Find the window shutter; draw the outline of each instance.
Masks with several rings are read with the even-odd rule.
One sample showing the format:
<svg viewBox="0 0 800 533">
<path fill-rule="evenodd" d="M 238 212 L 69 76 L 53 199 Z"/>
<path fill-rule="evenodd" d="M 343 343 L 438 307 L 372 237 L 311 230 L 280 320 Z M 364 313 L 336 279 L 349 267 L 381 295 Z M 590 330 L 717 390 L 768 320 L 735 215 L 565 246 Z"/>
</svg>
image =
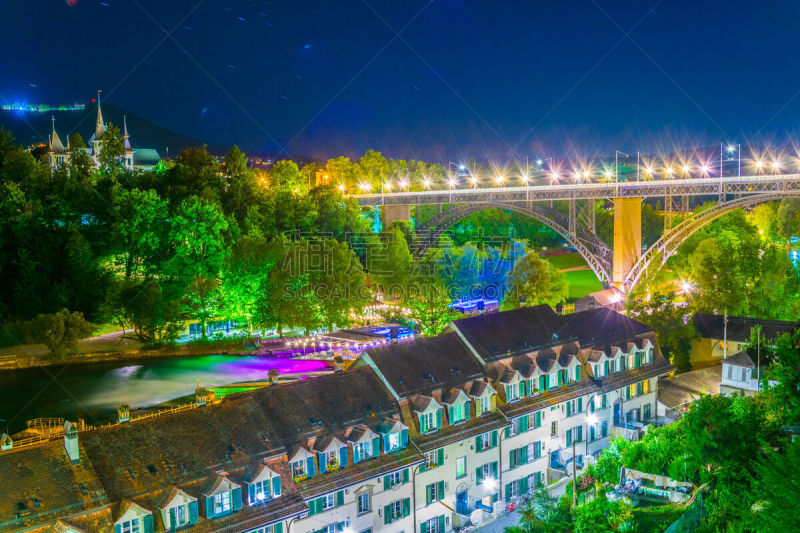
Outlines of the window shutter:
<svg viewBox="0 0 800 533">
<path fill-rule="evenodd" d="M 491 396 L 490 394 L 490 410 L 492 410 L 496 409 L 496 395 L 492 394 Z"/>
<path fill-rule="evenodd" d="M 432 484 L 428 484 L 430 485 L 427 485 L 425 490 L 426 498 L 426 505 L 430 505 L 434 500 L 433 495 L 434 489 L 434 485 Z"/>
<path fill-rule="evenodd" d="M 384 490 L 388 490 L 391 488 L 390 481 L 390 477 L 388 474 L 384 476 Z"/>
<path fill-rule="evenodd" d="M 316 472 L 315 471 L 315 463 L 313 455 L 312 457 L 308 457 L 306 461 L 307 463 L 307 475 L 309 478 L 314 476 Z"/>
<path fill-rule="evenodd" d="M 404 484 L 409 482 L 409 469 L 404 469 L 402 472 L 402 481 Z"/>
<path fill-rule="evenodd" d="M 527 447 L 523 447 L 519 449 L 517 453 L 518 457 L 518 464 L 522 465 L 528 463 L 528 456 L 527 451 L 528 451 Z"/>
<path fill-rule="evenodd" d="M 541 441 L 536 441 L 535 444 L 535 457 L 539 459 L 542 455 L 542 445 Z"/>
<path fill-rule="evenodd" d="M 166 530 L 173 533 L 176 529 L 176 507 L 175 509 L 174 507 L 169 509 L 169 528 Z"/>
<path fill-rule="evenodd" d="M 322 453 L 321 452 L 318 456 L 319 469 L 320 473 L 324 473 L 327 472 L 327 458 L 326 454 Z"/>
<path fill-rule="evenodd" d="M 404 450 L 408 445 L 409 438 L 408 437 L 408 431 L 407 429 L 403 429 L 401 433 L 401 445 Z"/>
<path fill-rule="evenodd" d="M 602 437 L 606 437 L 607 435 L 608 429 L 608 425 L 607 421 L 603 421 L 601 427 L 601 433 Z"/>
<path fill-rule="evenodd" d="M 483 479 L 482 468 L 481 469 L 480 467 L 476 469 L 476 485 L 480 486 L 482 483 Z"/>
<path fill-rule="evenodd" d="M 482 452 L 481 445 L 482 440 L 480 436 L 477 436 L 475 439 L 475 448 L 476 452 Z"/>
<path fill-rule="evenodd" d="M 273 476 L 272 483 L 273 497 L 277 497 L 281 495 L 281 478 L 278 476 L 274 477 Z"/>
<path fill-rule="evenodd" d="M 569 400 L 566 404 L 566 416 L 569 417 L 572 415 L 571 410 L 571 403 Z"/>
<path fill-rule="evenodd" d="M 232 490 L 232 507 L 234 511 L 241 510 L 243 505 L 242 500 L 242 489 L 237 487 Z"/>
<path fill-rule="evenodd" d="M 508 482 L 505 486 L 505 498 L 507 502 L 511 500 L 510 499 L 512 494 L 512 484 Z"/>
<path fill-rule="evenodd" d="M 437 498 L 440 500 L 444 498 L 444 481 L 442 480 L 437 483 Z"/>
<path fill-rule="evenodd" d="M 540 392 L 545 392 L 547 389 L 547 377 L 542 375 L 539 379 L 539 388 Z"/>
<path fill-rule="evenodd" d="M 437 452 L 437 466 L 443 466 L 444 464 L 444 448 L 440 448 Z"/>
<path fill-rule="evenodd" d="M 525 476 L 519 480 L 519 490 L 520 494 L 524 494 L 528 493 L 529 489 L 528 477 L 526 476 Z"/>
<path fill-rule="evenodd" d="M 427 521 L 420 523 L 420 533 L 429 533 L 429 529 Z"/>
<path fill-rule="evenodd" d="M 470 418 L 471 412 L 471 404 L 469 400 L 464 403 L 464 418 L 467 422 Z"/>
<path fill-rule="evenodd" d="M 340 449 L 340 468 L 346 466 L 347 464 L 347 452 L 348 450 L 346 446 L 341 448 Z"/>
<path fill-rule="evenodd" d="M 528 432 L 529 420 L 528 416 L 525 416 L 520 418 L 519 422 L 520 426 L 520 430 L 519 428 L 520 433 Z"/>
<path fill-rule="evenodd" d="M 583 411 L 583 406 L 582 397 L 581 397 L 579 398 L 578 399 L 578 407 L 577 411 L 578 413 L 582 413 Z"/>
<path fill-rule="evenodd" d="M 317 501 L 316 499 L 308 502 L 309 511 L 308 515 L 311 516 L 316 515 L 317 511 L 316 507 Z"/>
<path fill-rule="evenodd" d="M 445 516 L 443 515 L 439 515 L 438 518 L 438 531 L 439 533 L 443 533 L 445 530 Z"/>
<path fill-rule="evenodd" d="M 374 438 L 372 441 L 372 448 L 373 446 L 371 457 L 376 457 L 380 456 L 380 438 Z"/>
<path fill-rule="evenodd" d="M 436 412 L 436 428 L 439 429 L 442 427 L 442 409 L 438 409 Z"/>
<path fill-rule="evenodd" d="M 336 492 L 335 499 L 335 503 L 337 507 L 342 506 L 344 503 L 344 491 L 339 490 L 341 491 Z"/>
<path fill-rule="evenodd" d="M 498 478 L 498 461 L 497 463 L 496 461 L 491 463 L 491 471 L 493 478 L 497 480 Z"/>
<path fill-rule="evenodd" d="M 509 455 L 509 468 L 512 469 L 516 467 L 517 465 L 517 450 L 515 449 L 511 449 Z"/>
<path fill-rule="evenodd" d="M 496 447 L 497 445 L 497 439 L 498 437 L 497 430 L 493 430 L 491 434 L 491 447 Z"/>
<path fill-rule="evenodd" d="M 566 446 L 568 447 L 572 445 L 572 431 L 571 429 L 566 431 Z"/>
<path fill-rule="evenodd" d="M 391 513 L 391 505 L 386 505 L 384 508 L 384 524 L 390 524 L 392 520 Z"/>
<path fill-rule="evenodd" d="M 255 485 L 251 483 L 252 484 L 248 484 L 247 491 L 248 489 L 248 503 L 252 506 L 255 502 L 256 504 L 255 495 Z"/>
<path fill-rule="evenodd" d="M 581 367 L 579 366 L 578 365 L 575 369 L 575 377 L 576 381 L 580 381 L 581 377 Z"/>
<path fill-rule="evenodd" d="M 121 533 L 121 525 L 119 524 L 115 524 L 114 527 L 114 533 Z"/>
<path fill-rule="evenodd" d="M 144 515 L 143 524 L 143 529 L 144 533 L 154 533 L 154 522 L 152 514 Z"/>
<path fill-rule="evenodd" d="M 405 517 L 409 515 L 410 513 L 410 498 L 406 498 L 402 500 L 402 516 Z"/>
<path fill-rule="evenodd" d="M 542 423 L 542 413 L 541 411 L 537 411 L 535 414 L 536 418 L 536 428 L 541 427 Z"/>
<path fill-rule="evenodd" d="M 199 521 L 198 505 L 198 501 L 193 501 L 188 504 L 188 518 L 190 524 L 195 524 Z"/>
<path fill-rule="evenodd" d="M 277 522 L 279 523 L 274 524 L 273 529 L 273 533 L 282 533 L 282 526 L 283 526 L 282 522 Z"/>
<path fill-rule="evenodd" d="M 214 516 L 214 510 L 213 497 L 208 497 L 205 501 L 205 512 L 206 518 L 213 518 Z"/>
<path fill-rule="evenodd" d="M 453 414 L 453 408 L 452 406 L 448 406 L 447 409 L 447 415 L 449 424 L 451 425 L 454 423 Z"/>
<path fill-rule="evenodd" d="M 384 453 L 388 453 L 389 452 L 391 448 L 390 443 L 390 434 L 385 434 L 382 439 L 383 441 L 383 445 Z"/>
</svg>

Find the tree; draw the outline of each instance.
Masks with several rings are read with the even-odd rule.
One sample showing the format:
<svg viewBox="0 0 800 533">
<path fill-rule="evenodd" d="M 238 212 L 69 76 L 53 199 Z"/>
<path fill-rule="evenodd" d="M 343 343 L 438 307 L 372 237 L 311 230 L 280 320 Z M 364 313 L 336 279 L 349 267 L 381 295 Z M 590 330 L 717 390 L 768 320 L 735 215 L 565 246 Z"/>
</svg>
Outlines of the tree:
<svg viewBox="0 0 800 533">
<path fill-rule="evenodd" d="M 657 293 L 645 299 L 629 298 L 628 303 L 628 310 L 631 316 L 653 328 L 656 333 L 662 352 L 679 371 L 690 371 L 691 341 L 699 336 L 689 318 L 692 313 L 690 309 L 676 305 L 673 293 L 665 294 Z"/>
<path fill-rule="evenodd" d="M 785 198 L 780 203 L 777 213 L 777 220 L 778 230 L 781 237 L 787 240 L 794 236 L 800 235 L 800 199 L 792 198 Z"/>
<path fill-rule="evenodd" d="M 69 139 L 69 143 L 71 152 L 69 161 L 70 175 L 74 175 L 79 177 L 79 179 L 87 180 L 91 178 L 96 169 L 92 160 L 88 153 L 85 149 L 86 145 L 81 135 L 76 132 Z"/>
<path fill-rule="evenodd" d="M 778 215 L 780 203 L 775 202 L 768 202 L 755 206 L 748 216 L 751 223 L 757 227 L 762 238 L 767 241 L 776 241 L 780 239 L 780 227 Z"/>
<path fill-rule="evenodd" d="M 784 441 L 781 450 L 766 449 L 763 456 L 757 458 L 752 494 L 752 498 L 755 502 L 750 509 L 746 525 L 750 531 L 767 533 L 796 530 L 797 524 L 797 505 L 800 500 L 800 442 Z"/>
<path fill-rule="evenodd" d="M 381 235 L 381 241 L 375 246 L 369 247 L 367 251 L 367 264 L 372 282 L 378 285 L 387 299 L 400 299 L 409 286 L 413 262 L 413 258 L 409 250 L 407 242 L 403 233 L 400 229 L 396 228 Z"/>
<path fill-rule="evenodd" d="M 81 312 L 69 312 L 66 308 L 56 313 L 48 314 L 41 314 L 26 323 L 25 328 L 27 341 L 33 343 L 43 343 L 50 351 L 50 357 L 54 360 L 59 360 L 66 356 L 77 352 L 77 341 L 91 334 L 94 328 L 90 323 L 85 320 Z"/>
<path fill-rule="evenodd" d="M 205 340 L 207 336 L 206 329 L 206 325 L 209 319 L 213 318 L 218 316 L 220 303 L 219 296 L 219 281 L 216 279 L 198 275 L 191 282 L 186 291 L 186 300 L 189 310 L 193 316 L 199 319 L 201 330 L 201 338 Z"/>
<path fill-rule="evenodd" d="M 100 166 L 100 171 L 106 176 L 114 178 L 122 172 L 123 168 L 123 157 L 125 150 L 123 141 L 123 137 L 119 129 L 114 125 L 109 122 L 102 137 L 102 142 L 98 159 Z"/>
<path fill-rule="evenodd" d="M 161 199 L 154 190 L 144 191 L 133 189 L 128 191 L 120 189 L 113 197 L 112 211 L 114 219 L 112 228 L 115 239 L 119 243 L 125 256 L 125 279 L 130 279 L 132 275 L 141 273 L 147 277 L 154 276 L 157 272 L 157 261 L 168 240 L 168 225 L 169 215 L 167 202 Z"/>
<path fill-rule="evenodd" d="M 503 309 L 514 309 L 525 306 L 531 306 L 545 303 L 553 307 L 565 301 L 568 294 L 568 283 L 563 273 L 554 268 L 548 261 L 542 259 L 534 252 L 529 252 L 516 263 L 508 277 L 508 291 L 503 302 Z"/>
<path fill-rule="evenodd" d="M 352 310 L 359 314 L 372 298 L 366 286 L 366 277 L 362 266 L 353 250 L 349 248 L 347 244 L 332 239 L 321 240 L 321 258 L 326 268 L 316 270 L 312 275 L 312 289 L 315 294 L 323 324 L 331 331 L 335 325 L 342 327 L 348 325 L 350 321 L 349 315 Z M 315 257 L 310 258 L 313 265 Z"/>
<path fill-rule="evenodd" d="M 520 510 L 521 518 L 520 525 L 522 530 L 528 533 L 560 533 L 572 530 L 572 519 L 569 504 L 566 500 L 560 501 L 553 497 L 545 490 L 537 490 L 524 508 Z"/>
<path fill-rule="evenodd" d="M 426 337 L 438 335 L 453 321 L 463 317 L 461 313 L 451 308 L 452 300 L 445 286 L 436 280 L 428 279 L 409 286 L 406 295 L 401 304 L 409 310 L 408 319 L 418 332 Z"/>
<path fill-rule="evenodd" d="M 193 196 L 183 201 L 172 218 L 169 234 L 169 238 L 174 253 L 167 263 L 165 271 L 169 273 L 173 280 L 184 280 L 184 287 L 197 276 L 217 277 L 226 254 L 224 234 L 228 227 L 228 222 L 219 210 L 217 205 Z"/>
<path fill-rule="evenodd" d="M 180 306 L 178 301 L 168 299 L 164 294 L 159 283 L 153 280 L 130 280 L 115 282 L 109 291 L 103 308 L 105 318 L 113 320 L 126 330 L 128 325 L 133 329 L 135 335 L 144 343 L 160 343 L 173 341 L 177 336 L 181 328 Z"/>
<path fill-rule="evenodd" d="M 273 164 L 269 174 L 271 188 L 284 191 L 290 192 L 294 194 L 302 194 L 307 191 L 308 185 L 305 181 L 296 163 L 290 160 L 281 160 Z"/>
</svg>

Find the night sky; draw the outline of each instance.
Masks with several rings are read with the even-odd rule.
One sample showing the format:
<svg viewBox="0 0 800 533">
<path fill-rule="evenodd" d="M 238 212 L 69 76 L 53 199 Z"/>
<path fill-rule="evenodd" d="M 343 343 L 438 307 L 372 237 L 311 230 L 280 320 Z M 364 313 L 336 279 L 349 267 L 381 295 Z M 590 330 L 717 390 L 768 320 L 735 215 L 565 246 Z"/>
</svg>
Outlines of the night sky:
<svg viewBox="0 0 800 533">
<path fill-rule="evenodd" d="M 57 104 L 89 101 L 98 87 L 117 106 L 174 131 L 210 143 L 317 157 L 359 154 L 371 147 L 389 156 L 447 161 L 581 155 L 662 150 L 727 141 L 785 143 L 800 137 L 800 2 L 599 1 L 449 0 L 228 1 L 138 0 L 5 0 L 0 15 L 0 104 L 16 101 Z"/>
</svg>

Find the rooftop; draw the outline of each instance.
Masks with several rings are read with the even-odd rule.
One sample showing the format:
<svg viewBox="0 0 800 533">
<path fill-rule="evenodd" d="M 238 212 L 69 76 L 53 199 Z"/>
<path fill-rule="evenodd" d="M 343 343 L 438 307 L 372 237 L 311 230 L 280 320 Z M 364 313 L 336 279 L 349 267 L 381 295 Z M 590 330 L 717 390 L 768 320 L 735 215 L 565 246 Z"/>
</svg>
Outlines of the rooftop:
<svg viewBox="0 0 800 533">
<path fill-rule="evenodd" d="M 747 317 L 727 316 L 727 339 L 736 342 L 745 342 L 749 341 L 752 327 L 759 325 L 763 328 L 763 333 L 766 339 L 774 339 L 785 333 L 790 331 L 796 326 L 798 322 L 773 320 L 765 320 Z M 722 340 L 725 336 L 725 316 L 706 313 L 696 313 L 692 319 L 695 328 L 701 337 Z"/>
<path fill-rule="evenodd" d="M 722 364 L 680 374 L 659 381 L 658 396 L 658 401 L 669 409 L 673 409 L 697 399 L 702 394 L 719 394 L 720 387 Z"/>
</svg>

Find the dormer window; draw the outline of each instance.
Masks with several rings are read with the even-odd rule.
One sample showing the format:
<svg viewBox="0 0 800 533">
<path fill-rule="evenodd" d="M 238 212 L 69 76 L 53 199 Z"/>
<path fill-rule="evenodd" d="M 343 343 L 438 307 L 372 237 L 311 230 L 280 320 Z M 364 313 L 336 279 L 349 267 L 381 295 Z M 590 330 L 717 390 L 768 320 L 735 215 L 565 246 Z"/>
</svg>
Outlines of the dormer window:
<svg viewBox="0 0 800 533">
<path fill-rule="evenodd" d="M 519 399 L 519 391 L 517 386 L 512 384 L 506 386 L 506 401 L 511 402 L 515 401 Z"/>
<path fill-rule="evenodd" d="M 401 437 L 400 433 L 395 432 L 388 435 L 388 443 L 390 447 L 385 451 L 390 452 L 400 448 L 401 444 Z"/>
<path fill-rule="evenodd" d="M 420 414 L 420 431 L 424 434 L 438 429 L 436 423 L 436 417 L 434 412 L 428 412 L 430 413 Z"/>
<path fill-rule="evenodd" d="M 450 421 L 451 425 L 458 423 L 464 420 L 464 406 L 461 404 L 456 404 L 451 407 L 451 417 Z"/>
<path fill-rule="evenodd" d="M 353 448 L 354 463 L 357 463 L 371 457 L 370 450 L 370 441 L 365 441 L 355 444 Z"/>
<path fill-rule="evenodd" d="M 232 511 L 232 506 L 231 493 L 226 491 L 218 494 L 215 494 L 213 498 L 214 500 L 214 515 L 226 513 Z"/>
<path fill-rule="evenodd" d="M 307 466 L 305 460 L 299 460 L 291 463 L 290 468 L 291 466 L 291 473 L 293 478 L 303 478 L 307 476 Z"/>
<path fill-rule="evenodd" d="M 140 518 L 137 517 L 127 521 L 120 523 L 120 529 L 121 533 L 141 533 L 142 531 Z"/>
</svg>

